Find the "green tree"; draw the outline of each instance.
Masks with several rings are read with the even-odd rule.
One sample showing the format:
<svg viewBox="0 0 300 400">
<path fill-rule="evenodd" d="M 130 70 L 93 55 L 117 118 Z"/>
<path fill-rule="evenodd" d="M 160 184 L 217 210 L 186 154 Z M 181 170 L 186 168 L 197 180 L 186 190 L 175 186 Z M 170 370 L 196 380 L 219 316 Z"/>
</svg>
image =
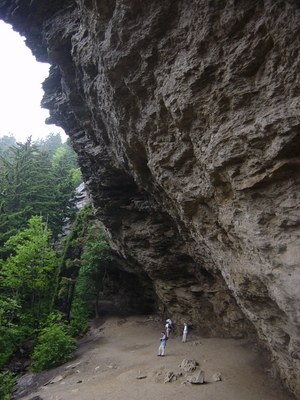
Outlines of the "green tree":
<svg viewBox="0 0 300 400">
<path fill-rule="evenodd" d="M 22 307 L 23 311 L 30 310 L 31 317 L 35 328 L 38 327 L 41 318 L 47 316 L 52 309 L 56 292 L 58 272 L 58 259 L 50 241 L 51 233 L 46 224 L 42 221 L 42 217 L 35 216 L 30 219 L 28 228 L 11 237 L 5 244 L 5 249 L 11 253 L 7 260 L 2 262 L 0 273 L 0 281 L 1 287 L 8 297 L 17 301 Z"/>
<path fill-rule="evenodd" d="M 75 240 L 76 244 L 81 248 L 82 256 L 78 259 L 66 260 L 67 264 L 73 268 L 76 260 L 77 273 L 77 277 L 72 280 L 72 289 L 71 308 L 72 312 L 71 327 L 75 336 L 80 335 L 85 333 L 88 327 L 88 319 L 94 316 L 98 317 L 98 310 L 101 290 L 104 290 L 108 281 L 110 272 L 113 268 L 111 250 L 106 238 L 103 228 L 97 225 L 92 225 L 82 236 L 83 230 Z M 63 278 L 62 282 L 66 284 L 67 279 Z M 94 302 L 94 311 L 92 305 Z"/>
<path fill-rule="evenodd" d="M 76 347 L 74 339 L 69 334 L 67 326 L 61 322 L 61 317 L 50 313 L 46 326 L 42 329 L 38 340 L 38 344 L 35 346 L 32 358 L 31 370 L 35 372 L 40 372 L 52 368 L 68 361 L 73 358 Z"/>
<path fill-rule="evenodd" d="M 9 157 L 4 157 L 0 155 L 0 246 L 12 235 L 16 234 L 17 230 L 24 228 L 32 215 L 44 215 L 48 220 L 49 225 L 56 238 L 61 232 L 66 219 L 74 216 L 75 210 L 74 186 L 69 178 L 58 176 L 53 169 L 50 159 L 46 153 L 41 153 L 36 145 L 32 144 L 30 137 L 24 144 L 19 143 L 9 148 Z"/>
<path fill-rule="evenodd" d="M 90 203 L 80 210 L 80 211 L 77 215 L 71 231 L 65 240 L 60 271 L 60 278 L 58 300 L 58 306 L 66 313 L 68 318 L 70 318 L 71 306 L 73 301 L 75 285 L 81 266 L 81 258 L 89 226 L 93 223 L 94 217 L 91 205 Z"/>
<path fill-rule="evenodd" d="M 41 214 L 50 216 L 56 210 L 57 206 L 55 195 L 55 181 L 51 164 L 47 157 L 40 153 L 37 147 L 32 145 L 30 137 L 25 144 L 19 143 L 15 146 L 10 146 L 9 159 L 0 156 L 0 244 L 18 231 L 26 226 L 27 222 L 32 215 L 37 215 Z"/>
<path fill-rule="evenodd" d="M 99 317 L 98 313 L 100 296 L 101 291 L 104 291 L 109 283 L 109 275 L 113 269 L 111 250 L 102 227 L 98 225 L 94 225 L 88 229 L 88 233 L 84 240 L 84 250 L 81 259 L 81 267 L 79 271 L 79 275 L 76 281 L 74 297 L 72 303 L 72 315 L 71 326 L 74 330 L 74 334 L 80 334 L 84 333 L 87 326 L 87 319 L 93 316 L 92 304 L 94 303 L 94 316 Z"/>
<path fill-rule="evenodd" d="M 11 398 L 11 393 L 17 381 L 17 378 L 15 374 L 9 371 L 2 371 L 4 372 L 0 372 L 0 399 L 5 400 L 10 400 Z"/>
<path fill-rule="evenodd" d="M 6 155 L 8 150 L 10 146 L 12 146 L 16 144 L 16 140 L 13 134 L 10 133 L 10 134 L 2 136 L 0 139 L 0 154 L 4 156 Z"/>
<path fill-rule="evenodd" d="M 111 249 L 108 242 L 103 228 L 97 224 L 89 228 L 88 234 L 82 257 L 82 266 L 79 273 L 79 281 L 85 282 L 86 288 L 86 292 L 91 292 L 95 301 L 95 316 L 99 318 L 98 312 L 99 298 L 100 292 L 103 287 L 103 282 L 108 275 L 109 270 L 111 267 L 112 258 Z"/>
<path fill-rule="evenodd" d="M 59 206 L 56 212 L 59 217 L 64 217 L 64 220 L 70 218 L 74 220 L 76 211 L 76 199 L 75 190 L 82 181 L 80 171 L 77 164 L 76 158 L 76 154 L 69 144 L 69 139 L 63 146 L 58 148 L 52 157 L 51 161 L 54 175 L 55 175 L 57 195 L 57 199 Z"/>
<path fill-rule="evenodd" d="M 80 170 L 77 164 L 76 158 L 76 154 L 70 146 L 67 144 L 62 147 L 58 148 L 52 158 L 52 165 L 56 174 L 58 178 L 64 181 L 70 181 L 74 190 L 82 182 Z"/>
<path fill-rule="evenodd" d="M 14 351 L 18 343 L 19 334 L 17 325 L 13 322 L 19 317 L 20 306 L 16 300 L 11 298 L 7 297 L 7 294 L 3 294 L 0 298 L 0 335 L 1 339 L 0 342 L 0 369 L 8 362 Z"/>
<path fill-rule="evenodd" d="M 50 159 L 51 159 L 59 147 L 63 146 L 63 145 L 60 133 L 50 133 L 50 134 L 46 136 L 46 138 L 39 139 L 34 142 L 34 144 L 38 147 L 41 152 L 46 153 L 48 154 L 49 158 Z"/>
</svg>

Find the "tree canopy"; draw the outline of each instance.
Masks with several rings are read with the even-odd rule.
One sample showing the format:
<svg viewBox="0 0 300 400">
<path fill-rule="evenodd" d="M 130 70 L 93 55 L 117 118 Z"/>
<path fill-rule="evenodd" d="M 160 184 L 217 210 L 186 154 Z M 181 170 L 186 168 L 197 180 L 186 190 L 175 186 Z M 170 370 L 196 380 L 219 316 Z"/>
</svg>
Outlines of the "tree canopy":
<svg viewBox="0 0 300 400">
<path fill-rule="evenodd" d="M 22 343 L 28 336 L 32 335 L 47 318 L 53 307 L 57 284 L 59 269 L 59 258 L 53 247 L 51 240 L 51 233 L 46 223 L 42 221 L 42 217 L 36 216 L 30 219 L 27 228 L 10 237 L 5 244 L 5 250 L 11 255 L 5 260 L 0 260 L 0 304 L 1 308 L 0 317 L 0 331 L 1 335 L 0 348 L 0 368 L 5 364 L 12 355 L 16 347 Z"/>
<path fill-rule="evenodd" d="M 29 221 L 28 228 L 18 232 L 16 235 L 10 237 L 5 244 L 5 248 L 10 254 L 6 261 L 1 261 L 0 280 L 2 291 L 5 291 L 7 297 L 16 300 L 23 307 L 31 309 L 32 318 L 38 322 L 41 315 L 41 307 L 44 299 L 48 306 L 48 314 L 53 304 L 53 300 L 55 293 L 52 293 L 57 280 L 58 266 L 58 257 L 50 241 L 51 237 L 51 233 L 46 223 L 42 221 L 42 217 L 34 216 Z"/>
<path fill-rule="evenodd" d="M 75 154 L 69 141 L 62 143 L 60 135 L 51 134 L 45 139 L 34 142 L 29 138 L 23 143 L 17 142 L 12 134 L 0 138 L 0 338 L 0 378 L 7 383 L 0 386 L 7 394 L 14 381 L 12 376 L 1 376 L 1 370 L 11 359 L 17 348 L 25 342 L 30 344 L 31 370 L 38 371 L 58 365 L 72 357 L 75 349 L 74 337 L 83 334 L 88 326 L 87 319 L 93 315 L 91 305 L 95 303 L 95 313 L 97 317 L 98 301 L 108 276 L 108 271 L 112 266 L 112 258 L 104 230 L 96 223 L 91 204 L 79 211 L 76 207 L 75 189 L 82 182 Z M 71 231 L 63 241 L 62 238 L 66 225 L 71 226 Z M 74 316 L 70 319 L 71 309 Z"/>
<path fill-rule="evenodd" d="M 0 137 L 0 153 L 1 155 L 5 155 L 6 154 L 9 147 L 16 144 L 16 140 L 13 134 L 9 133 L 11 134 L 5 135 L 2 137 Z"/>
<path fill-rule="evenodd" d="M 71 200 L 74 196 L 74 191 L 77 184 L 73 179 L 72 171 L 70 171 L 70 164 L 66 163 L 62 165 L 59 171 L 53 167 L 51 160 L 46 152 L 41 152 L 38 146 L 29 139 L 24 143 L 18 143 L 8 148 L 5 155 L 0 155 L 0 246 L 12 235 L 16 233 L 18 229 L 25 227 L 29 218 L 33 215 L 43 215 L 47 220 L 52 231 L 55 236 L 61 233 L 63 225 L 66 219 L 74 215 L 75 207 Z"/>
</svg>

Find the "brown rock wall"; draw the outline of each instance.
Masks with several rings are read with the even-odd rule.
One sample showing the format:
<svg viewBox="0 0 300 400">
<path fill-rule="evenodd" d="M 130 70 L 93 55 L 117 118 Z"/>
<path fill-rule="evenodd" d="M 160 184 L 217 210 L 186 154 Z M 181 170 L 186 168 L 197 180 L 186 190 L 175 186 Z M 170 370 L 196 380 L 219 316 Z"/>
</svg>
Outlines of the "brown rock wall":
<svg viewBox="0 0 300 400">
<path fill-rule="evenodd" d="M 137 275 L 146 272 L 155 292 L 158 309 L 180 325 L 185 321 L 207 335 L 239 336 L 255 330 L 273 354 L 285 383 L 300 397 L 300 324 L 299 289 L 300 221 L 299 172 L 300 162 L 299 73 L 300 9 L 298 1 L 208 0 L 165 1 L 115 0 L 70 0 L 66 2 L 33 2 L 1 1 L 0 17 L 10 22 L 27 37 L 27 41 L 38 59 L 51 61 L 52 66 L 49 78 L 45 81 L 43 105 L 50 110 L 50 121 L 61 125 L 70 136 L 78 154 L 84 178 L 92 197 L 96 214 L 106 226 L 115 250 L 123 260 L 122 268 Z"/>
</svg>

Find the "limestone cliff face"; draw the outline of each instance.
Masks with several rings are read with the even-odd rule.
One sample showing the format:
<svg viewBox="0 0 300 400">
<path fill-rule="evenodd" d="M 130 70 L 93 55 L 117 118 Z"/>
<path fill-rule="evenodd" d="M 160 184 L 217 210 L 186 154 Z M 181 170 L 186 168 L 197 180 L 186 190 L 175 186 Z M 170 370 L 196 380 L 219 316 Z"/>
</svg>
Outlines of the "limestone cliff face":
<svg viewBox="0 0 300 400">
<path fill-rule="evenodd" d="M 28 45 L 39 60 L 52 63 L 50 75 L 44 84 L 43 106 L 51 111 L 49 122 L 61 125 L 71 137 L 97 215 L 106 226 L 112 245 L 120 258 L 120 268 L 139 285 L 160 311 L 181 326 L 184 321 L 206 335 L 238 336 L 255 331 L 272 352 L 285 384 L 300 398 L 300 194 L 299 190 L 300 148 L 299 78 L 300 56 L 300 4 L 295 0 L 184 0 L 56 0 L 51 2 L 44 0 L 1 0 L 0 16 L 26 37 Z"/>
</svg>

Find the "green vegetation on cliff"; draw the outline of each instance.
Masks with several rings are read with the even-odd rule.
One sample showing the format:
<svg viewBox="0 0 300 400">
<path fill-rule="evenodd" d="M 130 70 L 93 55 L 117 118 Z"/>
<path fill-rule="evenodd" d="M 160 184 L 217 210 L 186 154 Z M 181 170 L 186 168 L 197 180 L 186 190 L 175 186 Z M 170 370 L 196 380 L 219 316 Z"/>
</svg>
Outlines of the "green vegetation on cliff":
<svg viewBox="0 0 300 400">
<path fill-rule="evenodd" d="M 9 369 L 18 353 L 27 360 L 25 364 L 31 361 L 31 371 L 41 371 L 60 364 L 72 358 L 76 346 L 74 337 L 85 332 L 88 327 L 88 320 L 92 315 L 92 302 L 96 302 L 96 311 L 102 280 L 111 260 L 110 249 L 103 230 L 95 222 L 91 204 L 78 211 L 76 205 L 75 188 L 81 181 L 75 154 L 68 143 L 62 144 L 59 137 L 51 134 L 48 139 L 49 151 L 47 151 L 47 140 L 33 143 L 30 138 L 24 143 L 17 143 L 12 136 L 0 138 L 3 145 L 0 154 L 0 334 L 0 375 L 2 368 Z M 15 380 L 13 375 L 5 373 L 3 384 L 0 388 L 0 392 L 3 398 L 9 398 L 9 388 Z M 63 236 L 65 224 L 73 226 L 68 236 Z"/>
</svg>

